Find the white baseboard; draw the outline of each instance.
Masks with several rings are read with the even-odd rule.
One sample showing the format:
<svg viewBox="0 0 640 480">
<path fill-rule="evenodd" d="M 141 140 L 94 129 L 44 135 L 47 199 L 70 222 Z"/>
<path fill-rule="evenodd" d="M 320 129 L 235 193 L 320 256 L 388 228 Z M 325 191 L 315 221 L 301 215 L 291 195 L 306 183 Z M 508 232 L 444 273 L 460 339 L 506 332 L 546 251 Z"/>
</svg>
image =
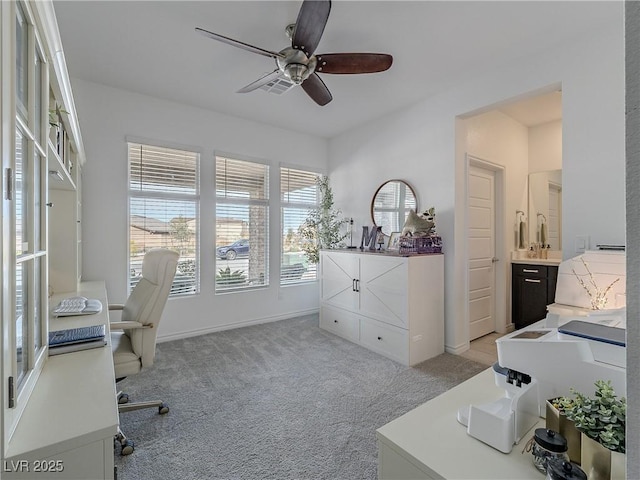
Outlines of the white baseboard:
<svg viewBox="0 0 640 480">
<path fill-rule="evenodd" d="M 263 317 L 255 319 L 230 323 L 222 325 L 217 325 L 205 328 L 170 334 L 166 335 L 158 335 L 157 343 L 159 343 L 186 338 L 227 330 L 266 323 L 289 319 L 301 316 L 316 314 L 319 312 L 319 308 L 295 312 L 290 312 L 280 315 L 268 317 Z"/>
<path fill-rule="evenodd" d="M 454 347 L 445 345 L 445 352 L 448 353 L 456 355 L 460 355 L 470 349 L 469 344 L 470 343 L 465 343 Z"/>
</svg>

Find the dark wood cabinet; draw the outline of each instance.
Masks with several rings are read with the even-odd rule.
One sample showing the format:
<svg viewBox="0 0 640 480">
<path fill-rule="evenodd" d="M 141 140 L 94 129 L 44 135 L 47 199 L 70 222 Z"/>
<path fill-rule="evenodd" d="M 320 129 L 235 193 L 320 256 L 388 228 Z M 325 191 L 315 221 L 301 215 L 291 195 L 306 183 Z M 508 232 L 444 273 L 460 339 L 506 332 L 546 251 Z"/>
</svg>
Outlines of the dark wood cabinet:
<svg viewBox="0 0 640 480">
<path fill-rule="evenodd" d="M 548 305 L 554 302 L 558 267 L 553 265 L 521 264 L 513 263 L 512 268 L 512 321 L 518 330 L 546 317 Z"/>
</svg>

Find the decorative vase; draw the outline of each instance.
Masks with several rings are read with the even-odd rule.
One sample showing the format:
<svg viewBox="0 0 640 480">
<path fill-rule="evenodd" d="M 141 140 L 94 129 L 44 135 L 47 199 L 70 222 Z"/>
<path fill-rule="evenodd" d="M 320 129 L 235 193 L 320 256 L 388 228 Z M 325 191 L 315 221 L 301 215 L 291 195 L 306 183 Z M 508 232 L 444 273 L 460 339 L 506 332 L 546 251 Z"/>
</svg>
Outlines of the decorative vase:
<svg viewBox="0 0 640 480">
<path fill-rule="evenodd" d="M 624 480 L 626 477 L 626 455 L 619 452 L 613 452 L 600 444 L 583 433 L 581 441 L 581 467 L 586 474 L 588 480 Z"/>
<path fill-rule="evenodd" d="M 575 427 L 575 423 L 567 418 L 567 417 L 556 408 L 553 405 L 550 401 L 546 401 L 546 428 L 560 433 L 567 441 L 568 450 L 567 452 L 571 461 L 577 464 L 581 464 L 581 432 Z"/>
</svg>

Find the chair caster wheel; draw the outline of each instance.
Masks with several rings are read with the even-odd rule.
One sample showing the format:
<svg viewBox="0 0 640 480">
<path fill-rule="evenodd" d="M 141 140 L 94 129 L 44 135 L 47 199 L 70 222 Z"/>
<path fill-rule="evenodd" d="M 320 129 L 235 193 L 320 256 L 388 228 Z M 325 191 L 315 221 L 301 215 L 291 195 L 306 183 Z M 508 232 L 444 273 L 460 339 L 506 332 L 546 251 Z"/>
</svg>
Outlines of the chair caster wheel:
<svg viewBox="0 0 640 480">
<path fill-rule="evenodd" d="M 132 454 L 134 451 L 134 442 L 131 440 L 127 439 L 123 445 L 122 444 L 121 455 L 126 456 Z"/>
<path fill-rule="evenodd" d="M 129 398 L 128 394 L 124 393 L 118 396 L 118 404 L 124 404 L 128 403 L 129 399 Z"/>
<path fill-rule="evenodd" d="M 160 405 L 158 409 L 160 415 L 161 414 L 165 414 L 169 412 L 169 406 L 164 403 L 161 405 Z"/>
</svg>

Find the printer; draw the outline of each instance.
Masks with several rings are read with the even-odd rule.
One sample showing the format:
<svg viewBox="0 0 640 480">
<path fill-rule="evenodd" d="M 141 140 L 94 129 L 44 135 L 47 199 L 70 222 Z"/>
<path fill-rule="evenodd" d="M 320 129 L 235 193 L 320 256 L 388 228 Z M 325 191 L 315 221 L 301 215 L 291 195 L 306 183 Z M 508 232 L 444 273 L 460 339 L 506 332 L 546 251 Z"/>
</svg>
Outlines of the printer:
<svg viewBox="0 0 640 480">
<path fill-rule="evenodd" d="M 556 302 L 548 307 L 548 313 L 545 319 L 497 339 L 498 361 L 494 368 L 495 383 L 506 391 L 503 397 L 493 403 L 463 406 L 458 412 L 458 421 L 467 427 L 468 434 L 505 453 L 509 453 L 514 445 L 546 414 L 546 400 L 560 396 L 570 396 L 572 390 L 593 396 L 596 380 L 609 380 L 617 395 L 626 397 L 626 351 L 625 252 L 603 252 L 597 251 L 584 254 L 562 262 L 559 266 Z M 605 297 L 598 300 L 608 308 L 594 311 L 590 307 L 596 290 Z M 558 299 L 572 303 L 558 303 Z"/>
</svg>

